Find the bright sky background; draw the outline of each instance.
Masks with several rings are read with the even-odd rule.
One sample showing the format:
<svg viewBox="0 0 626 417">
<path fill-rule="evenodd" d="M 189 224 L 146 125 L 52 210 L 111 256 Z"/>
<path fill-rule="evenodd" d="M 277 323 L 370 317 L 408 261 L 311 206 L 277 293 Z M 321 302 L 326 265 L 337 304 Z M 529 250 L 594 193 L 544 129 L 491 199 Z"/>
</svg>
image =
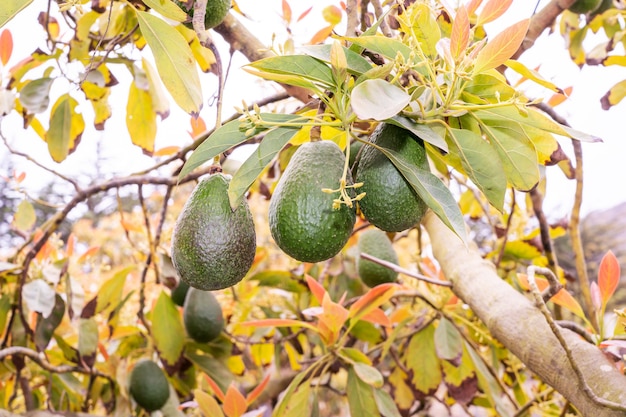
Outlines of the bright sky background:
<svg viewBox="0 0 626 417">
<path fill-rule="evenodd" d="M 626 141 L 620 121 L 626 111 L 626 102 L 608 111 L 602 111 L 599 100 L 613 84 L 626 76 L 622 67 L 586 67 L 581 70 L 570 61 L 562 37 L 557 33 L 548 36 L 544 34 L 536 43 L 537 48 L 526 52 L 520 60 L 532 69 L 541 64 L 539 73 L 562 88 L 573 86 L 573 92 L 570 98 L 556 109 L 574 128 L 602 137 L 605 143 L 583 144 L 585 163 L 585 188 L 583 212 L 609 207 L 626 200 L 626 174 L 620 170 L 626 157 Z M 65 174 L 75 176 L 77 171 L 86 174 L 93 173 L 98 145 L 105 159 L 102 167 L 107 176 L 124 175 L 152 165 L 154 160 L 143 155 L 140 149 L 130 144 L 124 121 L 127 89 L 113 88 L 112 100 L 114 116 L 107 123 L 104 131 L 97 131 L 88 123 L 77 151 L 61 164 L 57 164 L 49 157 L 45 144 L 30 130 L 25 131 L 21 128 L 22 120 L 14 113 L 2 123 L 3 132 L 16 149 L 27 152 L 43 164 Z M 228 117 L 243 99 L 249 103 L 281 89 L 277 86 L 249 75 L 239 69 L 248 62 L 240 54 L 236 54 L 225 91 L 224 117 Z M 281 19 L 281 0 L 238 0 L 240 8 L 252 18 L 243 23 L 266 44 L 271 44 L 272 34 L 276 34 L 276 43 L 285 42 L 287 32 Z M 23 51 L 33 51 L 43 42 L 43 30 L 35 23 L 40 4 L 35 2 L 6 26 L 12 33 L 16 44 L 13 58 L 6 67 L 10 67 L 25 55 Z M 573 201 L 574 183 L 566 179 L 557 167 L 547 169 L 548 189 L 546 208 L 552 218 L 568 215 Z M 321 17 L 323 6 L 338 3 L 334 0 L 322 0 L 312 1 L 290 0 L 294 19 L 312 5 L 313 9 L 306 18 L 290 27 L 296 45 L 306 43 L 314 33 L 325 25 Z M 155 149 L 172 145 L 184 146 L 189 143 L 189 116 L 185 114 L 172 102 L 170 116 L 158 125 L 158 134 Z M 531 16 L 536 2 L 528 0 L 514 0 L 511 8 L 500 21 L 492 24 L 486 29 L 491 37 L 508 25 Z M 213 74 L 201 74 L 205 104 L 201 115 L 210 127 L 214 123 L 215 109 L 207 104 L 216 90 L 217 80 Z M 46 183 L 44 173 L 18 158 L 14 158 L 19 169 L 27 170 L 26 188 L 36 189 Z M 529 94 L 535 97 L 549 97 L 551 93 L 528 82 Z M 116 77 L 123 83 L 129 81 L 128 70 L 112 67 Z M 87 121 L 92 120 L 92 111 L 88 104 L 80 108 Z M 220 42 L 222 59 L 228 59 L 228 45 Z M 566 152 L 571 156 L 571 143 L 564 139 L 561 143 Z M 55 83 L 58 94 L 69 86 Z M 3 79 L 8 75 L 8 68 L 3 68 L 1 72 Z M 6 152 L 2 148 L 0 158 L 7 159 Z M 549 0 L 542 0 L 539 6 L 545 5 Z"/>
</svg>

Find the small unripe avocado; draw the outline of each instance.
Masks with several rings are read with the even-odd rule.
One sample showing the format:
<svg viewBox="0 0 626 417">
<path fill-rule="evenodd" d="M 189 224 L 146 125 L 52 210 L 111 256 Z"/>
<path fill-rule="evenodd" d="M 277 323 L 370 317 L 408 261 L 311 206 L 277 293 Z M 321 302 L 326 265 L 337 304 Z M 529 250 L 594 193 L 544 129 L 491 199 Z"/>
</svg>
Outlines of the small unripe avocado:
<svg viewBox="0 0 626 417">
<path fill-rule="evenodd" d="M 185 281 L 179 280 L 177 286 L 171 290 L 171 297 L 175 304 L 179 306 L 183 306 L 187 293 L 190 287 Z"/>
<path fill-rule="evenodd" d="M 137 404 L 149 412 L 155 411 L 164 406 L 169 397 L 169 384 L 165 375 L 161 368 L 153 361 L 146 359 L 142 359 L 136 363 L 130 374 L 129 385 L 129 390 L 130 394 Z"/>
<path fill-rule="evenodd" d="M 361 152 L 355 176 L 355 182 L 364 184 L 358 191 L 367 193 L 359 202 L 359 206 L 363 214 L 368 221 L 380 229 L 389 232 L 400 232 L 415 226 L 420 222 L 428 207 L 389 159 L 373 146 L 365 144 Z M 371 135 L 370 142 L 381 147 L 387 148 L 396 152 L 409 162 L 424 170 L 429 170 L 423 141 L 405 129 L 391 124 L 381 123 Z"/>
<path fill-rule="evenodd" d="M 364 231 L 360 234 L 357 247 L 360 253 L 365 253 L 380 259 L 394 264 L 398 264 L 397 254 L 391 242 L 386 233 L 378 229 L 371 228 Z M 397 272 L 369 260 L 359 257 L 357 259 L 357 269 L 360 277 L 364 284 L 371 288 L 383 283 L 395 282 L 397 278 Z"/>
<path fill-rule="evenodd" d="M 199 183 L 190 196 L 177 220 L 172 237 L 172 262 L 181 280 L 185 281 L 189 286 L 206 291 L 223 289 L 234 285 L 241 281 L 252 266 L 256 250 L 256 236 L 253 220 L 247 202 L 244 198 L 235 210 L 231 209 L 227 191 L 229 178 L 221 174 L 214 174 Z"/>
<path fill-rule="evenodd" d="M 189 336 L 196 341 L 202 343 L 207 343 L 217 338 L 220 334 L 224 327 L 224 321 L 221 307 L 215 296 L 210 292 L 192 288 L 188 291 L 183 308 L 183 320 L 186 331 Z"/>
<path fill-rule="evenodd" d="M 210 29 L 216 26 L 222 22 L 227 14 L 231 6 L 231 0 L 207 0 L 205 16 L 205 29 Z M 191 18 L 193 18 L 195 0 L 174 0 L 177 5 Z M 183 24 L 189 28 L 193 30 L 193 23 L 190 21 Z"/>
<path fill-rule="evenodd" d="M 570 11 L 577 14 L 585 14 L 593 12 L 601 6 L 603 0 L 577 0 L 567 9 Z"/>
<path fill-rule="evenodd" d="M 355 208 L 342 204 L 337 208 L 333 208 L 333 201 L 339 197 L 339 193 L 325 193 L 322 189 L 337 190 L 342 177 L 345 164 L 345 155 L 333 141 L 324 140 L 304 143 L 296 150 L 280 179 L 270 200 L 269 213 L 269 224 L 272 237 L 283 252 L 299 261 L 315 263 L 326 260 L 334 256 L 343 248 L 350 236 L 356 219 Z M 353 184 L 349 170 L 347 180 L 348 185 Z M 346 189 L 349 195 L 354 196 L 353 189 Z"/>
</svg>

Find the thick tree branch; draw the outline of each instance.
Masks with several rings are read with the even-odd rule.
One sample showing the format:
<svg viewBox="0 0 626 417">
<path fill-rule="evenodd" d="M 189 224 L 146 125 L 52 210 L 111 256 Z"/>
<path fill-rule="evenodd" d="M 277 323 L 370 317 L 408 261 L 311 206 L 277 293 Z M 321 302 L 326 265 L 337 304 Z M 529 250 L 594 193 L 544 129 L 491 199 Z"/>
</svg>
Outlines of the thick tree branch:
<svg viewBox="0 0 626 417">
<path fill-rule="evenodd" d="M 429 212 L 424 219 L 424 225 L 430 237 L 434 255 L 440 264 L 446 277 L 453 285 L 453 290 L 487 326 L 491 333 L 495 337 L 541 379 L 558 391 L 585 416 L 604 417 L 623 416 L 623 412 L 600 406 L 585 395 L 581 395 L 581 387 L 571 382 L 579 380 L 559 342 L 541 313 L 531 300 L 515 290 L 498 276 L 492 264 L 482 258 L 475 248 L 468 248 L 438 218 L 434 213 Z M 626 405 L 626 379 L 603 354 L 600 350 L 569 330 L 562 329 L 561 333 L 581 373 L 595 394 L 608 401 Z"/>
</svg>

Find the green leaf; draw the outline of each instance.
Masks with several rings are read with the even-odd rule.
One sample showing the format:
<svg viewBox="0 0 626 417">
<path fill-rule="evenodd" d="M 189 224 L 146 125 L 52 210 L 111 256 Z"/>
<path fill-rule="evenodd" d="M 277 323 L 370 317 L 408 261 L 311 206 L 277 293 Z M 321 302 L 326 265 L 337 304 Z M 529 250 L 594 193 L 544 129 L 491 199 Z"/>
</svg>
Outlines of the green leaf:
<svg viewBox="0 0 626 417">
<path fill-rule="evenodd" d="M 462 97 L 465 101 L 478 104 L 489 103 L 497 103 L 508 100 L 514 97 L 517 92 L 514 88 L 509 85 L 501 74 L 497 73 L 481 73 L 473 77 L 464 88 L 462 93 Z"/>
<path fill-rule="evenodd" d="M 478 134 L 468 129 L 449 129 L 450 139 L 453 143 L 453 155 L 458 157 L 465 172 L 471 180 L 483 193 L 494 207 L 501 211 L 503 210 L 504 200 L 507 184 L 504 168 L 495 149 L 485 140 Z"/>
<path fill-rule="evenodd" d="M 51 313 L 48 317 L 44 318 L 38 314 L 34 337 L 35 343 L 39 351 L 44 351 L 52 338 L 54 332 L 61 322 L 65 313 L 65 303 L 59 294 L 56 294 L 54 307 Z M 1 326 L 1 330 L 5 326 Z"/>
<path fill-rule="evenodd" d="M 202 88 L 191 49 L 182 35 L 168 23 L 158 17 L 142 11 L 137 11 L 137 16 L 141 32 L 153 54 L 158 72 L 166 88 L 176 103 L 186 112 L 192 114 L 197 114 L 202 104 Z"/>
<path fill-rule="evenodd" d="M 386 417 L 401 417 L 401 415 L 396 404 L 390 394 L 381 388 L 382 389 L 374 389 L 374 395 L 377 406 L 381 416 Z"/>
<path fill-rule="evenodd" d="M 385 37 L 386 36 L 361 36 L 359 37 L 343 37 L 342 39 L 381 55 L 389 59 L 394 60 L 399 52 L 405 60 L 408 60 L 412 52 L 411 48 L 400 41 Z"/>
<path fill-rule="evenodd" d="M 99 313 L 108 308 L 115 308 L 120 303 L 122 296 L 125 282 L 128 275 L 136 267 L 130 266 L 119 271 L 111 278 L 103 283 L 98 292 L 96 297 L 97 297 L 95 313 Z"/>
<path fill-rule="evenodd" d="M 49 77 L 45 77 L 26 82 L 19 92 L 19 99 L 25 109 L 32 113 L 39 113 L 44 111 L 48 108 L 50 101 L 49 93 L 54 79 Z"/>
<path fill-rule="evenodd" d="M 290 383 L 274 409 L 271 417 L 283 417 L 288 407 L 288 403 L 290 402 L 291 398 L 296 390 L 300 385 L 307 375 L 306 371 L 297 374 Z M 308 381 L 303 384 L 309 386 L 310 386 Z M 295 414 L 294 417 L 298 417 Z"/>
<path fill-rule="evenodd" d="M 178 309 L 170 297 L 163 290 L 157 300 L 153 310 L 151 319 L 152 325 L 152 335 L 156 346 L 162 359 L 170 365 L 176 364 L 183 350 L 185 338 L 185 332 Z"/>
<path fill-rule="evenodd" d="M 383 79 L 370 79 L 362 82 L 355 86 L 351 94 L 351 105 L 354 112 L 359 118 L 364 119 L 384 120 L 395 116 L 407 106 L 411 98 L 403 89 L 394 85 Z"/>
<path fill-rule="evenodd" d="M 387 149 L 379 146 L 378 149 L 386 155 L 407 181 L 433 212 L 454 232 L 466 243 L 467 239 L 464 219 L 456 201 L 450 191 L 440 179 L 428 171 L 423 170 L 410 163 L 403 157 L 395 151 Z"/>
<path fill-rule="evenodd" d="M 284 74 L 260 71 L 255 70 L 250 68 L 242 68 L 247 72 L 253 75 L 272 81 L 288 85 L 296 86 L 315 91 L 316 90 L 320 90 L 315 83 L 309 80 L 296 75 Z"/>
<path fill-rule="evenodd" d="M 353 367 L 348 368 L 346 392 L 351 416 L 366 417 L 379 417 L 378 408 L 374 395 L 373 388 L 365 382 L 360 379 Z"/>
<path fill-rule="evenodd" d="M 247 135 L 245 130 L 240 129 L 242 122 L 241 120 L 233 120 L 223 125 L 217 129 L 205 140 L 201 143 L 191 155 L 184 165 L 178 177 L 183 178 L 199 166 L 225 151 L 234 147 L 244 142 L 250 138 L 266 129 L 262 127 L 256 129 L 252 134 Z M 258 116 L 264 121 L 274 123 L 284 123 L 291 122 L 301 117 L 297 115 L 285 114 L 262 113 Z"/>
<path fill-rule="evenodd" d="M 292 272 L 279 270 L 266 270 L 251 276 L 248 280 L 258 281 L 259 285 L 296 293 L 308 292 L 308 288 L 299 281 L 294 279 L 291 273 Z"/>
<path fill-rule="evenodd" d="M 352 366 L 354 371 L 360 380 L 373 387 L 378 388 L 382 387 L 384 382 L 382 374 L 377 369 L 372 366 L 359 362 L 355 362 Z"/>
<path fill-rule="evenodd" d="M 429 143 L 445 152 L 448 152 L 448 146 L 445 140 L 445 138 L 440 135 L 427 124 L 417 123 L 406 117 L 397 115 L 392 118 L 385 121 L 387 123 L 393 124 L 397 126 L 405 128 L 417 136 L 424 141 Z"/>
<path fill-rule="evenodd" d="M 232 374 L 224 363 L 224 362 L 209 356 L 193 352 L 187 349 L 184 355 L 201 370 L 208 375 L 211 379 L 217 383 L 222 392 L 226 392 L 233 379 L 233 375 Z"/>
<path fill-rule="evenodd" d="M 463 353 L 463 340 L 462 336 L 454 325 L 447 318 L 441 318 L 434 334 L 434 339 L 435 349 L 439 358 L 453 362 L 458 363 Z"/>
<path fill-rule="evenodd" d="M 534 187 L 538 182 L 540 178 L 537 153 L 531 141 L 526 137 L 525 133 L 519 124 L 508 123 L 497 127 L 483 125 L 481 126 L 502 162 L 503 169 L 509 182 L 517 189 L 523 191 L 528 191 Z"/>
<path fill-rule="evenodd" d="M 410 341 L 405 353 L 406 366 L 412 373 L 411 383 L 417 390 L 427 395 L 433 393 L 442 381 L 442 375 L 439 358 L 436 352 L 434 337 L 435 329 L 432 324 L 427 327 L 413 336 Z"/>
<path fill-rule="evenodd" d="M 437 55 L 436 45 L 441 38 L 441 33 L 440 28 L 437 22 L 435 14 L 427 3 L 417 3 L 411 9 L 410 7 L 408 16 L 403 15 L 399 18 L 404 23 L 408 23 L 412 35 L 417 39 L 421 46 L 421 49 L 425 55 L 433 57 Z"/>
<path fill-rule="evenodd" d="M 273 414 L 274 416 L 287 417 L 308 417 L 311 413 L 311 408 L 310 399 L 311 391 L 309 383 L 303 383 L 291 394 L 285 408 L 284 413 L 280 414 Z"/>
<path fill-rule="evenodd" d="M 8 313 L 11 309 L 11 296 L 5 292 L 0 298 L 0 333 L 4 333 L 5 327 L 7 323 Z"/>
<path fill-rule="evenodd" d="M 32 2 L 32 0 L 3 0 L 0 9 L 0 28 L 4 26 L 4 25 Z"/>
<path fill-rule="evenodd" d="M 301 77 L 315 83 L 319 83 L 326 87 L 332 87 L 335 83 L 331 68 L 325 63 L 311 56 L 305 55 L 285 55 L 265 58 L 249 64 L 249 66 L 263 72 Z"/>
<path fill-rule="evenodd" d="M 347 48 L 343 47 L 343 49 L 346 59 L 348 72 L 354 75 L 360 75 L 372 69 L 372 64 L 360 55 L 357 53 Z M 311 56 L 327 63 L 330 63 L 330 57 L 331 45 L 327 44 L 323 44 L 321 45 L 310 45 L 301 47 L 300 51 L 307 55 Z"/>
<path fill-rule="evenodd" d="M 245 194 L 257 178 L 270 163 L 278 153 L 298 131 L 300 129 L 294 128 L 286 128 L 278 127 L 268 132 L 258 146 L 244 162 L 233 176 L 229 184 L 228 193 L 230 204 L 233 209 L 238 207 Z"/>
<path fill-rule="evenodd" d="M 13 219 L 11 225 L 18 230 L 23 232 L 27 232 L 31 230 L 35 225 L 36 221 L 36 214 L 35 210 L 33 206 L 30 201 L 26 200 L 22 200 L 18 206 Z"/>
<path fill-rule="evenodd" d="M 54 334 L 53 336 L 57 345 L 63 354 L 63 357 L 68 361 L 74 363 L 78 363 L 79 359 L 78 351 L 68 343 L 60 336 Z"/>
<path fill-rule="evenodd" d="M 53 107 L 50 119 L 50 125 L 46 136 L 49 152 L 52 158 L 57 162 L 62 162 L 76 147 L 82 135 L 85 125 L 82 115 L 75 112 L 78 102 L 67 94 L 59 98 Z"/>
<path fill-rule="evenodd" d="M 87 357 L 95 354 L 98 346 L 98 325 L 94 318 L 85 319 L 81 318 L 79 322 L 78 352 L 80 353 L 81 357 Z"/>
</svg>

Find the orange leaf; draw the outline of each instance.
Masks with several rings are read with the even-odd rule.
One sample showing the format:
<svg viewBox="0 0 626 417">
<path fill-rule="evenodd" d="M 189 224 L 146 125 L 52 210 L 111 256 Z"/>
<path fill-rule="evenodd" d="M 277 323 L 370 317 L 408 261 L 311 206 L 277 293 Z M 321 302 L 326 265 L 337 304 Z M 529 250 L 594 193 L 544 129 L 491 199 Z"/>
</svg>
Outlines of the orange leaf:
<svg viewBox="0 0 626 417">
<path fill-rule="evenodd" d="M 477 55 L 474 67 L 474 73 L 480 73 L 504 64 L 510 58 L 514 55 L 525 38 L 528 28 L 530 20 L 525 19 L 500 32 L 494 39 L 487 43 L 483 49 Z"/>
<path fill-rule="evenodd" d="M 306 277 L 307 283 L 311 291 L 317 300 L 320 304 L 321 305 L 324 299 L 326 292 L 326 291 L 322 285 L 317 282 L 314 278 L 307 274 Z"/>
<path fill-rule="evenodd" d="M 369 323 L 378 324 L 385 327 L 391 327 L 392 324 L 390 320 L 380 308 L 376 308 L 361 317 L 361 320 L 371 322 Z"/>
<path fill-rule="evenodd" d="M 311 6 L 300 15 L 297 20 L 298 22 L 308 15 L 312 9 L 313 7 Z"/>
<path fill-rule="evenodd" d="M 482 2 L 482 0 L 471 0 L 467 7 L 466 7 L 468 15 L 470 15 L 474 13 L 481 4 Z"/>
<path fill-rule="evenodd" d="M 317 328 L 309 323 L 297 320 L 291 319 L 262 319 L 260 320 L 255 320 L 241 323 L 239 324 L 244 326 L 261 327 L 304 327 L 312 330 L 317 331 Z"/>
<path fill-rule="evenodd" d="M 566 100 L 571 95 L 573 88 L 571 85 L 563 90 L 563 93 L 557 93 L 551 96 L 547 103 L 550 107 L 554 107 L 560 104 Z"/>
<path fill-rule="evenodd" d="M 320 316 L 320 321 L 323 321 L 328 324 L 331 329 L 338 331 L 343 325 L 347 319 L 349 314 L 348 310 L 344 307 L 338 303 L 333 302 L 330 298 L 329 294 L 325 293 L 324 299 L 322 303 L 323 312 Z"/>
<path fill-rule="evenodd" d="M 518 273 L 517 276 L 519 282 L 521 287 L 525 290 L 528 291 L 530 290 L 530 286 L 527 275 L 522 273 Z M 549 283 L 547 279 L 540 277 L 535 277 L 535 281 L 540 292 L 541 291 L 542 291 L 549 286 Z"/>
<path fill-rule="evenodd" d="M 206 131 L 206 125 L 204 121 L 201 116 L 195 117 L 192 116 L 190 119 L 191 132 L 188 132 L 193 139 Z"/>
<path fill-rule="evenodd" d="M 400 323 L 405 320 L 414 317 L 414 313 L 408 305 L 405 305 L 393 310 L 389 318 L 391 322 L 396 324 Z"/>
<path fill-rule="evenodd" d="M 161 148 L 154 152 L 154 156 L 169 156 L 174 154 L 180 150 L 180 146 L 168 146 Z"/>
<path fill-rule="evenodd" d="M 223 408 L 224 414 L 228 417 L 238 417 L 242 416 L 245 412 L 247 408 L 247 403 L 245 398 L 241 392 L 235 387 L 234 383 L 231 383 L 225 395 L 222 408 Z"/>
<path fill-rule="evenodd" d="M 19 174 L 15 173 L 14 176 L 15 181 L 19 184 L 20 183 L 24 180 L 26 176 L 26 172 L 22 172 Z"/>
<path fill-rule="evenodd" d="M 372 288 L 351 306 L 349 312 L 349 318 L 355 318 L 359 319 L 364 316 L 390 299 L 397 287 L 397 284 L 391 283 L 384 283 Z"/>
<path fill-rule="evenodd" d="M 8 29 L 4 29 L 0 35 L 0 60 L 4 66 L 7 64 L 11 56 L 13 47 L 13 41 L 11 33 Z"/>
<path fill-rule="evenodd" d="M 585 314 L 581 306 L 575 298 L 567 291 L 563 288 L 555 295 L 549 300 L 567 309 L 576 315 L 584 319 L 585 319 Z"/>
<path fill-rule="evenodd" d="M 226 401 L 225 400 L 225 395 L 217 384 L 211 377 L 206 374 L 204 374 L 205 378 L 211 389 L 214 393 L 217 398 L 222 402 Z"/>
<path fill-rule="evenodd" d="M 270 380 L 271 374 L 268 373 L 260 384 L 258 385 L 248 394 L 247 399 L 247 404 L 249 405 L 251 404 L 257 399 L 268 384 Z"/>
<path fill-rule="evenodd" d="M 477 25 L 482 25 L 491 22 L 495 20 L 507 11 L 512 3 L 512 0 L 489 0 L 483 9 L 478 17 Z"/>
<path fill-rule="evenodd" d="M 75 235 L 72 233 L 68 236 L 66 246 L 66 255 L 69 257 L 73 255 L 76 239 Z"/>
<path fill-rule="evenodd" d="M 456 62 L 465 55 L 465 51 L 469 43 L 470 29 L 470 23 L 467 11 L 465 7 L 461 6 L 457 11 L 452 27 L 450 41 L 450 48 L 452 56 Z"/>
<path fill-rule="evenodd" d="M 88 249 L 78 258 L 77 262 L 80 263 L 84 262 L 86 260 L 90 257 L 97 253 L 100 248 L 99 246 L 93 246 Z"/>
<path fill-rule="evenodd" d="M 614 293 L 620 281 L 620 266 L 618 261 L 613 252 L 609 250 L 604 256 L 601 261 L 598 273 L 598 284 L 603 305 L 604 307 Z"/>
<path fill-rule="evenodd" d="M 313 36 L 309 42 L 311 44 L 318 44 L 324 42 L 332 33 L 333 27 L 335 27 L 331 25 L 321 29 Z"/>
<path fill-rule="evenodd" d="M 324 20 L 325 20 L 332 26 L 334 26 L 341 22 L 342 14 L 341 9 L 333 5 L 331 5 L 324 8 L 322 12 Z"/>
<path fill-rule="evenodd" d="M 292 11 L 290 6 L 286 0 L 282 0 L 282 7 L 283 19 L 288 25 L 291 21 L 292 17 Z"/>
</svg>

